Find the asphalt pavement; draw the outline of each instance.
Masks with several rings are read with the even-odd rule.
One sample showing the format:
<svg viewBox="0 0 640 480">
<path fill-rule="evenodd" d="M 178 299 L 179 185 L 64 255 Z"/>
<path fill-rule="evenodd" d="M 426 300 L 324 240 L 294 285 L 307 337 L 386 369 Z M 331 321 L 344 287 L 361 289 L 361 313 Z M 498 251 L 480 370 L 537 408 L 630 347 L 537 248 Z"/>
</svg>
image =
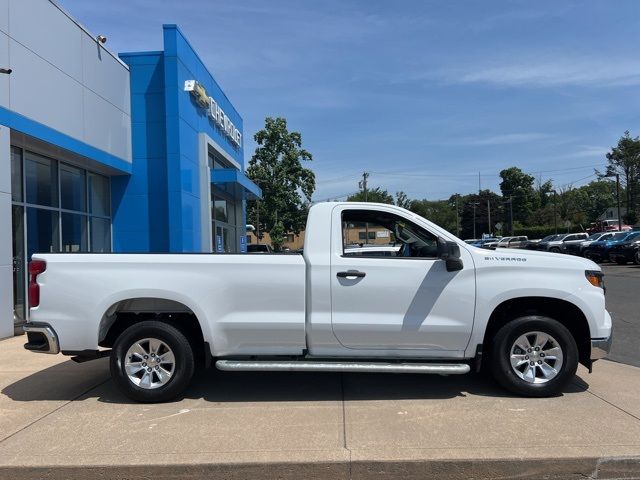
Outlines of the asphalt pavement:
<svg viewBox="0 0 640 480">
<path fill-rule="evenodd" d="M 608 359 L 636 366 L 640 366 L 640 266 L 632 265 L 621 266 L 603 263 L 602 267 L 605 274 L 606 296 L 606 306 L 612 316 L 614 332 L 612 349 Z"/>
</svg>

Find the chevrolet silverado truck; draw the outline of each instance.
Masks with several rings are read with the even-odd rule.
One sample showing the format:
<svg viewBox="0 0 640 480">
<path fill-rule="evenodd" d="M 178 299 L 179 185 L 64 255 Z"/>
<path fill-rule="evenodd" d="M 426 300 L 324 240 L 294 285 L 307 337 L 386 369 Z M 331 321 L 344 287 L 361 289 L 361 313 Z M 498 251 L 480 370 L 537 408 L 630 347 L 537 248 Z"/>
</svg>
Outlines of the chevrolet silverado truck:
<svg viewBox="0 0 640 480">
<path fill-rule="evenodd" d="M 318 204 L 309 209 L 304 254 L 34 254 L 29 266 L 30 322 L 24 327 L 29 339 L 24 348 L 36 352 L 71 355 L 77 362 L 109 355 L 112 379 L 129 398 L 143 402 L 167 401 L 181 395 L 197 368 L 214 364 L 219 370 L 417 373 L 451 375 L 487 368 L 502 386 L 520 395 L 541 397 L 556 394 L 574 377 L 579 362 L 591 370 L 593 362 L 607 354 L 611 345 L 612 319 L 606 310 L 603 274 L 598 265 L 587 259 L 526 250 L 488 250 L 470 246 L 447 231 L 405 209 L 389 205 L 347 202 Z M 371 246 L 355 249 L 349 247 L 363 237 Z"/>
</svg>

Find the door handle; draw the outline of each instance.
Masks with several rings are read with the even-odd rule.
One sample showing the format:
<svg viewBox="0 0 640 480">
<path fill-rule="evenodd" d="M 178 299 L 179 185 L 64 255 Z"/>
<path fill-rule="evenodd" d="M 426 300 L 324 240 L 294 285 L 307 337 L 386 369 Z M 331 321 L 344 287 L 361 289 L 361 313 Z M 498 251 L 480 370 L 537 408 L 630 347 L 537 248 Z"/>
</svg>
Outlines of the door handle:
<svg viewBox="0 0 640 480">
<path fill-rule="evenodd" d="M 366 273 L 355 270 L 347 270 L 349 271 L 345 271 L 339 272 L 337 273 L 337 277 L 341 278 L 354 277 L 362 278 L 366 276 Z"/>
</svg>

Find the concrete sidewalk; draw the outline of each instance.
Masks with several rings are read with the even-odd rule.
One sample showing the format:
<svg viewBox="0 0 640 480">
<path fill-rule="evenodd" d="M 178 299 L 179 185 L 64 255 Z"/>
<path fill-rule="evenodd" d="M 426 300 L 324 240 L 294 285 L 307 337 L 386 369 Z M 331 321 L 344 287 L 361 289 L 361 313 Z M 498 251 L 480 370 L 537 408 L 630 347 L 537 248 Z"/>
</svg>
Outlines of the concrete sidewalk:
<svg viewBox="0 0 640 480">
<path fill-rule="evenodd" d="M 516 478 L 640 478 L 640 368 L 604 361 L 598 362 L 592 375 L 581 369 L 574 383 L 562 396 L 548 399 L 524 399 L 508 395 L 487 378 L 476 375 L 452 377 L 376 374 L 228 373 L 211 370 L 200 374 L 182 401 L 156 405 L 133 404 L 119 393 L 109 379 L 107 359 L 76 365 L 66 357 L 32 354 L 21 349 L 26 337 L 0 340 L 0 479 L 152 478 L 156 480 L 180 478 L 268 479 L 429 478 L 447 479 Z"/>
</svg>

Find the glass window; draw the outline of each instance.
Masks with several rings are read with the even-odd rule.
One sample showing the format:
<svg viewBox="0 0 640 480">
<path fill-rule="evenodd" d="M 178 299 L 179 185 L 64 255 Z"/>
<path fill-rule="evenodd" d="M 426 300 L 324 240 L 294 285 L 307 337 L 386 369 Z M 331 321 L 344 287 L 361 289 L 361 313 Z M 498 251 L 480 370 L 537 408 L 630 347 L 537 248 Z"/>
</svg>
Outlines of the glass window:
<svg viewBox="0 0 640 480">
<path fill-rule="evenodd" d="M 11 186 L 12 200 L 14 201 L 21 202 L 23 197 L 22 166 L 22 153 L 21 149 L 15 147 L 11 147 Z"/>
<path fill-rule="evenodd" d="M 34 253 L 53 253 L 59 251 L 59 241 L 58 212 L 49 210 L 34 208 L 27 208 L 27 260 L 30 261 L 31 257 Z"/>
<path fill-rule="evenodd" d="M 111 251 L 111 243 L 110 220 L 101 218 L 92 217 L 90 220 L 91 244 L 91 252 L 102 253 L 106 253 Z"/>
<path fill-rule="evenodd" d="M 371 210 L 345 210 L 342 215 L 343 249 L 344 256 L 375 257 L 399 257 L 432 258 L 437 257 L 437 237 L 421 227 L 399 216 L 389 213 Z M 360 239 L 363 237 L 371 240 L 366 245 L 354 242 L 356 238 Z"/>
<path fill-rule="evenodd" d="M 216 221 L 227 223 L 229 222 L 227 203 L 228 203 L 225 199 L 215 198 L 214 203 L 214 217 Z"/>
<path fill-rule="evenodd" d="M 109 179 L 104 176 L 92 173 L 88 173 L 88 180 L 89 202 L 89 210 L 91 214 L 103 216 L 110 216 L 110 190 Z"/>
<path fill-rule="evenodd" d="M 28 152 L 25 152 L 24 167 L 24 172 L 26 179 L 26 203 L 57 207 L 58 201 L 57 163 L 45 157 Z"/>
<path fill-rule="evenodd" d="M 87 252 L 87 217 L 84 215 L 66 213 L 62 213 L 62 251 L 68 253 Z"/>
<path fill-rule="evenodd" d="M 24 212 L 22 206 L 13 205 L 12 210 L 13 272 L 13 292 L 14 312 L 18 321 L 22 321 L 26 320 L 26 315 L 25 276 L 24 233 Z"/>
<path fill-rule="evenodd" d="M 64 164 L 60 164 L 60 188 L 61 208 L 69 210 L 82 211 L 86 211 L 85 171 L 81 169 Z"/>
<path fill-rule="evenodd" d="M 215 230 L 215 235 L 213 248 L 214 252 L 219 253 L 231 253 L 231 238 L 230 228 L 226 227 L 217 226 Z"/>
</svg>

